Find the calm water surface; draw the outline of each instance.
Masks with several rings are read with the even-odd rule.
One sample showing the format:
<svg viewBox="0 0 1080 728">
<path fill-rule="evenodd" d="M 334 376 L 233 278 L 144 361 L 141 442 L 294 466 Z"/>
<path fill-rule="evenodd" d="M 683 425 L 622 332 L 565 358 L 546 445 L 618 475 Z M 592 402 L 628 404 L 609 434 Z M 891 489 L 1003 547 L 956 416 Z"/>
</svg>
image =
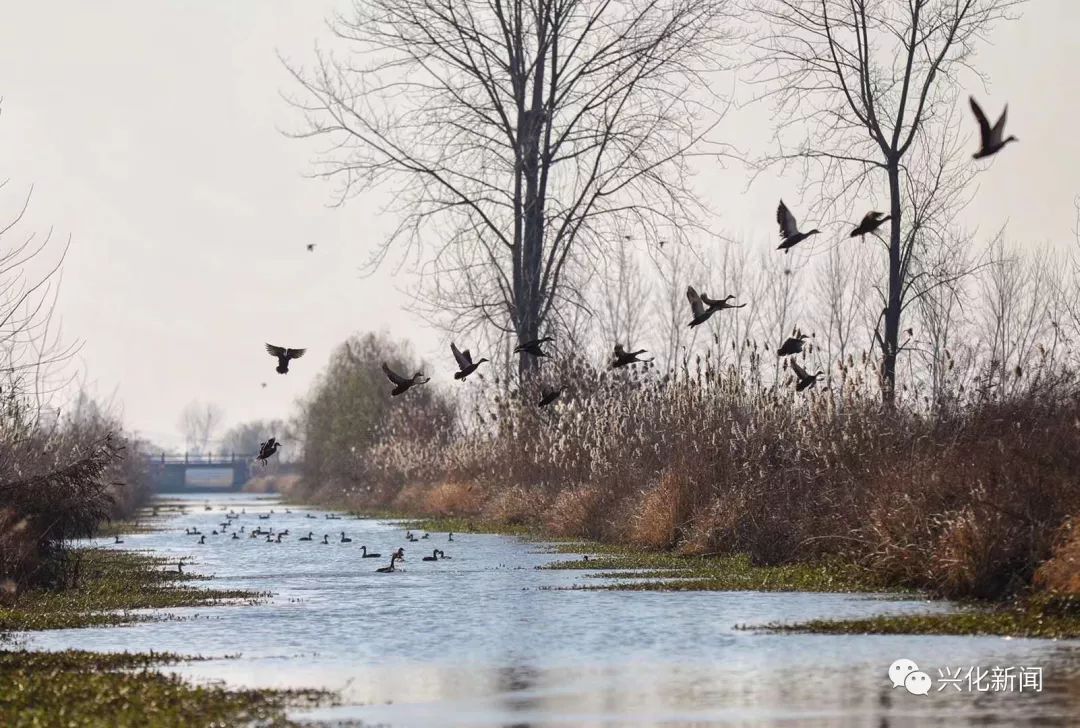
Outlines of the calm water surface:
<svg viewBox="0 0 1080 728">
<path fill-rule="evenodd" d="M 253 687 L 322 687 L 340 691 L 346 705 L 296 714 L 296 718 L 335 724 L 418 726 L 813 725 L 828 726 L 900 726 L 933 724 L 1080 725 L 1080 644 L 1076 642 L 949 637 L 773 635 L 738 629 L 737 625 L 945 609 L 949 605 L 835 594 L 731 592 L 671 593 L 568 591 L 561 587 L 605 583 L 582 572 L 537 570 L 558 557 L 540 545 L 500 536 L 440 533 L 418 543 L 406 543 L 404 529 L 391 522 L 353 519 L 327 520 L 323 511 L 286 508 L 265 496 L 191 497 L 189 512 L 169 518 L 163 532 L 126 536 L 123 547 L 194 559 L 184 570 L 215 576 L 211 585 L 274 592 L 264 605 L 173 610 L 185 619 L 113 628 L 64 630 L 27 635 L 29 646 L 45 649 L 163 650 L 221 658 L 181 666 L 175 671 L 196 679 Z M 914 660 L 936 680 L 939 667 L 1043 667 L 1043 692 L 958 692 L 952 688 L 922 696 L 892 687 L 885 671 L 900 657 Z M 183 531 L 192 526 L 209 535 L 229 509 L 247 510 L 236 525 L 290 530 L 282 544 L 208 535 L 204 546 Z M 408 561 L 398 574 L 375 573 L 388 559 L 360 559 L 360 544 L 385 555 L 404 545 Z M 419 560 L 437 546 L 453 559 L 432 564 Z M 296 540 L 311 530 L 316 541 Z M 339 543 L 342 529 L 353 543 Z"/>
</svg>

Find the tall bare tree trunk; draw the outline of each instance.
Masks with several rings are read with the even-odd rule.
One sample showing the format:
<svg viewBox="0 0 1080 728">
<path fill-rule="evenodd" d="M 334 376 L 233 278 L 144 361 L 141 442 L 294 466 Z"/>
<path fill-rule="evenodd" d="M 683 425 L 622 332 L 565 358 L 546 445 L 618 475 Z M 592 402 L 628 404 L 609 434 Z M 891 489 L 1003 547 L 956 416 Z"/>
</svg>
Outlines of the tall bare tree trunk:
<svg viewBox="0 0 1080 728">
<path fill-rule="evenodd" d="M 903 280 L 901 267 L 902 263 L 902 239 L 901 235 L 902 211 L 898 160 L 894 158 L 889 161 L 887 168 L 890 198 L 890 212 L 891 216 L 889 248 L 889 281 L 886 307 L 884 312 L 885 326 L 884 338 L 880 342 L 882 353 L 882 398 L 885 405 L 891 407 L 895 402 L 896 362 L 897 357 L 902 304 Z"/>
</svg>

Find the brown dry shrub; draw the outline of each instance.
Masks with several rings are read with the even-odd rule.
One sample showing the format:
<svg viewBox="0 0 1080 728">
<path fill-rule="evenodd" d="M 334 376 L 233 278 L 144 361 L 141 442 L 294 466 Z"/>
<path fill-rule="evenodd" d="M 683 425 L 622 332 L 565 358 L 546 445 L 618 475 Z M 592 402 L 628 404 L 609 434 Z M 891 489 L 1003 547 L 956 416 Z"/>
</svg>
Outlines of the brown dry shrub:
<svg viewBox="0 0 1080 728">
<path fill-rule="evenodd" d="M 455 481 L 444 481 L 429 490 L 424 498 L 423 507 L 426 513 L 441 516 L 454 516 L 477 515 L 481 512 L 486 496 L 478 486 Z"/>
<path fill-rule="evenodd" d="M 565 489 L 557 494 L 551 504 L 545 522 L 549 531 L 555 536 L 568 537 L 597 538 L 601 535 L 596 519 L 602 496 L 596 489 L 585 486 L 579 486 Z"/>
<path fill-rule="evenodd" d="M 657 485 L 643 493 L 637 502 L 628 537 L 630 543 L 650 549 L 668 549 L 677 545 L 686 523 L 685 502 L 686 481 L 676 473 L 668 469 L 661 477 Z"/>
<path fill-rule="evenodd" d="M 1071 596 L 1080 596 L 1080 518 L 1072 517 L 1062 528 L 1053 551 L 1053 555 L 1038 568 L 1034 576 L 1033 583 L 1036 589 L 1056 595 Z"/>
<path fill-rule="evenodd" d="M 483 508 L 483 515 L 497 522 L 509 525 L 530 525 L 539 523 L 550 502 L 550 498 L 537 491 L 521 486 L 515 486 L 497 491 Z"/>
</svg>

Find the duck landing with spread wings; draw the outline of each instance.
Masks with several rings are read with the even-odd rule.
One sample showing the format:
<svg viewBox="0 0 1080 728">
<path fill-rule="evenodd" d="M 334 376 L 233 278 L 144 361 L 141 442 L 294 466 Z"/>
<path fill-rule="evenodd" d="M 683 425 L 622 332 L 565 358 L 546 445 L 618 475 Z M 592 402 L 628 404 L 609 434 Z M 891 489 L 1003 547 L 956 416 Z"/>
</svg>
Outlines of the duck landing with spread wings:
<svg viewBox="0 0 1080 728">
<path fill-rule="evenodd" d="M 796 219 L 781 198 L 776 214 L 776 220 L 779 225 L 782 242 L 777 249 L 782 249 L 786 254 L 791 247 L 820 232 L 817 228 L 804 233 L 799 231 Z"/>
<path fill-rule="evenodd" d="M 270 355 L 276 357 L 278 361 L 276 372 L 280 374 L 287 374 L 289 370 L 289 361 L 300 358 L 305 354 L 306 349 L 300 348 L 286 348 L 266 343 L 266 350 Z"/>
</svg>

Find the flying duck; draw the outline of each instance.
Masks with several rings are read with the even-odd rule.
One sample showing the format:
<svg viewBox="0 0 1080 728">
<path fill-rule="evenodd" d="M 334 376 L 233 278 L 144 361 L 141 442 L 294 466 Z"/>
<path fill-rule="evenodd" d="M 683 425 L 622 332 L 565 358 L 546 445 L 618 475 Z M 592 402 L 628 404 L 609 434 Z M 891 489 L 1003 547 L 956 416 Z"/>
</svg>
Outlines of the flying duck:
<svg viewBox="0 0 1080 728">
<path fill-rule="evenodd" d="M 402 376 L 391 370 L 385 362 L 382 365 L 382 370 L 390 381 L 397 386 L 391 392 L 392 396 L 396 396 L 408 391 L 411 387 L 427 383 L 429 378 L 424 377 L 422 372 L 418 372 L 410 379 Z"/>
<path fill-rule="evenodd" d="M 473 363 L 470 351 L 468 349 L 462 352 L 457 348 L 455 343 L 451 342 L 451 350 L 458 366 L 459 370 L 454 374 L 454 378 L 463 381 L 467 378 L 467 376 L 475 371 L 480 364 L 489 361 L 485 357 Z"/>
<path fill-rule="evenodd" d="M 782 242 L 777 249 L 783 249 L 787 253 L 790 248 L 820 231 L 816 228 L 805 233 L 798 231 L 797 221 L 785 204 L 781 198 L 776 214 L 776 220 L 779 225 Z"/>
<path fill-rule="evenodd" d="M 871 211 L 866 213 L 857 227 L 852 230 L 849 237 L 862 237 L 867 234 L 875 232 L 883 223 L 891 219 L 891 215 L 887 215 L 883 212 Z"/>
<path fill-rule="evenodd" d="M 780 347 L 776 354 L 781 357 L 801 353 L 804 347 L 804 340 L 809 337 L 801 333 L 797 333 L 793 337 L 789 337 Z"/>
<path fill-rule="evenodd" d="M 298 349 L 282 347 L 266 343 L 266 350 L 270 355 L 276 357 L 278 361 L 276 372 L 280 374 L 287 374 L 289 370 L 289 361 L 295 359 L 302 357 L 305 353 L 307 349 Z"/>
<path fill-rule="evenodd" d="M 813 375 L 808 374 L 796 361 L 792 360 L 791 365 L 794 372 L 798 379 L 796 386 L 796 391 L 802 391 L 808 388 L 814 387 L 817 382 L 819 377 L 824 373 L 820 370 Z"/>
<path fill-rule="evenodd" d="M 747 304 L 735 305 L 727 303 L 736 296 L 730 295 L 721 300 L 710 299 L 705 293 L 700 295 L 692 286 L 688 286 L 686 294 L 693 313 L 693 318 L 688 327 L 692 328 L 705 322 L 716 312 L 725 309 L 743 307 Z"/>
<path fill-rule="evenodd" d="M 538 403 L 538 407 L 544 407 L 558 399 L 562 392 L 561 388 L 552 390 L 546 389 L 541 389 L 541 397 Z"/>
<path fill-rule="evenodd" d="M 527 353 L 536 357 L 547 357 L 548 355 L 543 352 L 541 347 L 543 343 L 554 342 L 554 338 L 549 336 L 527 341 L 521 344 L 514 349 L 514 353 Z"/>
<path fill-rule="evenodd" d="M 639 354 L 648 353 L 644 349 L 631 352 L 627 352 L 620 343 L 614 346 L 614 360 L 610 368 L 619 368 L 634 363 L 653 361 L 651 359 L 643 360 L 639 358 Z"/>
<path fill-rule="evenodd" d="M 268 459 L 276 453 L 280 444 L 273 436 L 266 441 L 260 444 L 260 449 L 255 461 L 260 462 L 264 467 L 267 463 Z M 269 519 L 270 513 L 263 515 L 259 515 L 259 519 Z"/>
<path fill-rule="evenodd" d="M 1003 139 L 1007 113 L 1007 104 L 996 124 L 991 127 L 982 109 L 972 95 L 969 99 L 970 106 L 979 124 L 980 138 L 980 148 L 973 156 L 974 160 L 991 156 L 999 151 L 1011 142 L 1018 141 L 1016 137 L 1011 135 Z"/>
</svg>

